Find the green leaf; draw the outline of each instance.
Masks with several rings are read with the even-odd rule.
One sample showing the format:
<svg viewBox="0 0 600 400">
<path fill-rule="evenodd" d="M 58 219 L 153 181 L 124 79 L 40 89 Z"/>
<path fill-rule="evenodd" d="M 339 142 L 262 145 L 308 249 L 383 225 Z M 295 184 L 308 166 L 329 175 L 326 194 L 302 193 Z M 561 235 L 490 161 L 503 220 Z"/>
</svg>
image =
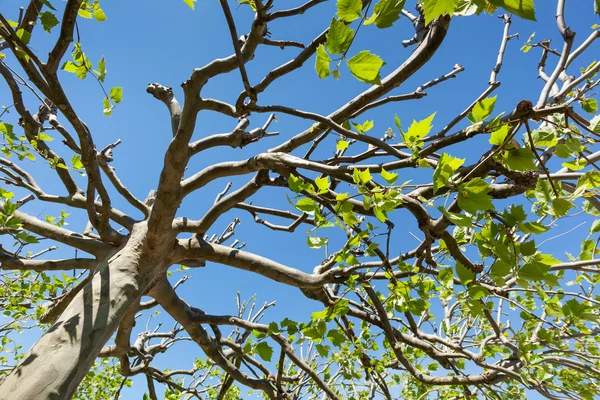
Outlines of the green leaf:
<svg viewBox="0 0 600 400">
<path fill-rule="evenodd" d="M 47 11 L 40 13 L 39 17 L 43 27 L 46 32 L 50 33 L 52 28 L 59 24 L 58 20 L 54 14 L 48 11 Z"/>
<path fill-rule="evenodd" d="M 123 91 L 122 87 L 115 87 L 110 90 L 110 99 L 116 103 L 120 103 L 122 100 L 122 91 Z"/>
<path fill-rule="evenodd" d="M 369 25 L 373 23 L 379 28 L 386 28 L 391 27 L 394 22 L 399 19 L 400 14 L 404 8 L 405 0 L 380 0 L 375 6 L 371 17 L 365 21 L 365 25 Z"/>
<path fill-rule="evenodd" d="M 98 80 L 101 82 L 104 82 L 107 72 L 106 68 L 106 64 L 104 56 L 99 60 L 98 65 L 98 71 L 95 71 L 98 76 Z"/>
<path fill-rule="evenodd" d="M 537 222 L 526 222 L 519 225 L 521 229 L 524 233 L 535 234 L 540 234 L 546 232 L 549 228 Z"/>
<path fill-rule="evenodd" d="M 479 285 L 472 285 L 468 290 L 468 296 L 473 300 L 480 300 L 485 297 L 489 295 L 489 291 L 483 287 Z"/>
<path fill-rule="evenodd" d="M 396 173 L 391 173 L 387 171 L 382 167 L 382 172 L 381 170 L 380 174 L 382 177 L 389 185 L 393 185 L 397 179 L 398 178 L 398 174 Z"/>
<path fill-rule="evenodd" d="M 76 154 L 76 155 L 73 156 L 71 162 L 72 164 L 74 169 L 81 169 L 85 167 L 81 161 L 81 156 Z"/>
<path fill-rule="evenodd" d="M 329 178 L 327 176 L 323 177 L 317 177 L 315 180 L 315 185 L 316 183 L 318 190 L 319 188 L 319 193 L 326 193 L 328 190 L 330 186 Z"/>
<path fill-rule="evenodd" d="M 107 18 L 104 12 L 101 8 L 96 8 L 93 12 L 93 16 L 96 21 L 101 22 L 102 22 L 108 19 Z"/>
<path fill-rule="evenodd" d="M 380 68 L 385 64 L 381 58 L 376 55 L 372 54 L 367 50 L 365 50 L 360 52 L 346 62 L 350 71 L 359 81 L 372 84 L 381 84 L 380 79 Z"/>
<path fill-rule="evenodd" d="M 510 128 L 508 124 L 503 124 L 497 129 L 492 132 L 489 141 L 490 144 L 499 146 L 503 144 L 509 132 Z"/>
<path fill-rule="evenodd" d="M 347 338 L 338 330 L 332 329 L 327 333 L 327 337 L 334 346 L 338 347 L 345 342 L 346 342 Z"/>
<path fill-rule="evenodd" d="M 375 123 L 371 120 L 367 120 L 362 124 L 356 123 L 352 123 L 352 124 L 359 134 L 363 134 L 367 132 L 373 128 L 374 124 Z"/>
<path fill-rule="evenodd" d="M 583 110 L 589 113 L 593 114 L 597 112 L 598 110 L 598 103 L 596 99 L 592 98 L 585 98 L 579 102 Z"/>
<path fill-rule="evenodd" d="M 327 40 L 325 44 L 329 53 L 334 54 L 342 54 L 347 50 L 352 42 L 354 36 L 354 32 L 347 23 L 334 18 L 331 22 L 327 36 Z"/>
<path fill-rule="evenodd" d="M 273 349 L 264 341 L 257 344 L 256 349 L 257 354 L 265 361 L 271 361 L 273 353 Z"/>
<path fill-rule="evenodd" d="M 28 31 L 22 28 L 21 27 L 16 33 L 19 39 L 26 45 L 29 43 L 31 37 L 31 33 Z"/>
<path fill-rule="evenodd" d="M 403 138 L 409 148 L 413 149 L 417 146 L 421 146 L 423 144 L 422 139 L 431 131 L 432 127 L 432 121 L 436 114 L 435 112 L 428 117 L 418 122 L 414 119 L 408 130 L 406 133 L 402 133 Z"/>
<path fill-rule="evenodd" d="M 112 109 L 114 108 L 107 97 L 104 97 L 103 100 L 103 114 L 106 115 L 112 115 Z"/>
<path fill-rule="evenodd" d="M 322 247 L 328 242 L 328 238 L 322 238 L 314 236 L 308 236 L 307 239 L 307 243 L 310 248 L 314 249 L 318 249 Z"/>
<path fill-rule="evenodd" d="M 296 203 L 295 207 L 299 210 L 305 212 L 310 212 L 308 213 L 314 212 L 315 208 L 316 208 L 316 204 L 313 199 L 309 198 L 302 198 Z"/>
<path fill-rule="evenodd" d="M 79 79 L 83 79 L 87 76 L 87 72 L 88 72 L 85 66 L 83 65 L 77 65 L 70 61 L 68 61 L 63 64 L 62 69 L 67 72 L 74 73 Z"/>
<path fill-rule="evenodd" d="M 316 54 L 316 61 L 315 68 L 319 78 L 325 78 L 329 76 L 330 72 L 330 64 L 329 66 L 331 60 L 325 49 L 324 45 L 321 44 L 317 49 Z"/>
<path fill-rule="evenodd" d="M 37 136 L 38 140 L 47 141 L 53 141 L 54 139 L 48 135 L 44 133 L 40 132 Z"/>
<path fill-rule="evenodd" d="M 433 177 L 433 190 L 434 194 L 441 188 L 447 185 L 450 179 L 455 172 L 465 161 L 465 159 L 456 158 L 444 152 L 440 158 L 437 166 L 434 172 Z"/>
<path fill-rule="evenodd" d="M 458 261 L 455 266 L 457 275 L 460 281 L 463 286 L 466 286 L 474 280 L 475 276 L 475 274 L 469 269 L 460 263 Z"/>
<path fill-rule="evenodd" d="M 480 122 L 484 120 L 491 115 L 492 111 L 493 112 L 497 96 L 489 97 L 476 103 L 468 117 L 472 123 Z"/>
<path fill-rule="evenodd" d="M 597 115 L 591 119 L 589 128 L 594 132 L 596 133 L 600 133 L 600 115 Z"/>
<path fill-rule="evenodd" d="M 491 190 L 487 182 L 480 178 L 475 178 L 468 182 L 460 185 L 458 199 L 459 207 L 471 214 L 475 214 L 478 210 L 484 210 L 493 209 L 494 206 L 488 193 Z"/>
<path fill-rule="evenodd" d="M 452 268 L 441 268 L 438 274 L 438 280 L 444 287 L 448 289 L 452 289 L 453 287 L 453 282 L 454 274 Z"/>
<path fill-rule="evenodd" d="M 349 142 L 344 140 L 339 140 L 338 142 L 337 140 L 336 148 L 337 150 L 342 151 L 348 148 L 349 146 Z"/>
<path fill-rule="evenodd" d="M 361 0 L 337 0 L 337 15 L 340 20 L 347 22 L 351 22 L 359 18 L 361 14 L 362 8 L 362 4 Z"/>
<path fill-rule="evenodd" d="M 361 172 L 358 168 L 354 168 L 353 171 L 353 179 L 356 184 L 361 184 L 363 185 L 369 182 L 372 178 L 368 168 L 362 171 Z"/>
<path fill-rule="evenodd" d="M 430 24 L 433 20 L 443 15 L 452 15 L 456 9 L 458 5 L 458 0 L 423 0 L 423 11 L 425 18 L 425 23 L 426 25 Z"/>
<path fill-rule="evenodd" d="M 535 15 L 534 2 L 533 0 L 487 0 L 492 4 L 498 7 L 504 8 L 505 10 L 518 16 L 525 19 L 536 21 Z"/>
<path fill-rule="evenodd" d="M 92 13 L 86 9 L 80 8 L 78 11 L 78 15 L 83 18 L 87 19 L 91 19 L 92 17 Z"/>
<path fill-rule="evenodd" d="M 504 163 L 509 169 L 517 171 L 523 171 L 538 170 L 534 162 L 533 163 L 534 156 L 533 152 L 528 148 L 521 148 L 517 149 L 513 149 L 506 151 L 503 157 Z"/>
<path fill-rule="evenodd" d="M 536 129 L 532 134 L 533 141 L 536 147 L 544 146 L 547 147 L 552 147 L 558 144 L 558 138 L 556 137 L 556 133 L 554 129 L 549 127 L 547 127 L 540 129 Z"/>
<path fill-rule="evenodd" d="M 559 198 L 557 198 L 552 201 L 553 210 L 555 215 L 559 217 L 566 215 L 570 209 L 574 206 L 572 202 L 565 199 Z"/>
<path fill-rule="evenodd" d="M 194 3 L 198 0 L 183 0 L 185 3 L 186 4 L 193 10 L 195 9 L 195 5 Z"/>
<path fill-rule="evenodd" d="M 440 206 L 438 209 L 446 218 L 455 225 L 461 227 L 472 228 L 473 222 L 471 218 L 465 215 L 451 212 L 447 211 L 444 207 Z"/>
<path fill-rule="evenodd" d="M 578 179 L 577 188 L 583 187 L 585 185 L 586 189 L 592 189 L 600 186 L 600 172 L 594 171 L 590 171 L 585 173 Z"/>
</svg>

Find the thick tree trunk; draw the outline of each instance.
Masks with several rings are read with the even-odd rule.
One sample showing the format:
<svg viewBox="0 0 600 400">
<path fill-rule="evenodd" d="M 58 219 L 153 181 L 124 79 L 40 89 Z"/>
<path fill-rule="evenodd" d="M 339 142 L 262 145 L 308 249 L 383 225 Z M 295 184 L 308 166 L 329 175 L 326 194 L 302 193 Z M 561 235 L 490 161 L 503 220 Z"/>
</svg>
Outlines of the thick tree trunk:
<svg viewBox="0 0 600 400">
<path fill-rule="evenodd" d="M 145 244 L 146 230 L 144 226 L 132 233 L 127 244 L 100 264 L 92 281 L 76 296 L 68 307 L 52 326 L 34 345 L 22 360 L 0 386 L 0 400 L 55 400 L 70 399 L 80 383 L 93 364 L 99 352 L 114 332 L 123 316 L 130 306 L 139 299 L 157 274 L 165 265 L 161 265 L 162 257 L 148 257 Z"/>
</svg>

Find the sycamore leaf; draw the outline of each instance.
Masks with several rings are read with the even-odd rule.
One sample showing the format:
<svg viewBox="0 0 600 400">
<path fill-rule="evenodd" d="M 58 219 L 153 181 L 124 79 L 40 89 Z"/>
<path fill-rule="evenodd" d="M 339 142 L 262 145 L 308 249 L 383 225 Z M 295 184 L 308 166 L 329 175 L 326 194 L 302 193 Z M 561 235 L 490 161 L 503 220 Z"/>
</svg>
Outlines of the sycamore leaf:
<svg viewBox="0 0 600 400">
<path fill-rule="evenodd" d="M 93 16 L 96 21 L 101 22 L 102 22 L 108 19 L 107 18 L 104 12 L 101 8 L 96 8 L 93 12 Z"/>
<path fill-rule="evenodd" d="M 380 68 L 385 64 L 383 60 L 376 55 L 372 54 L 367 50 L 365 50 L 360 52 L 347 61 L 348 67 L 353 76 L 362 82 L 373 84 L 381 85 L 380 76 Z"/>
<path fill-rule="evenodd" d="M 425 24 L 428 25 L 432 21 L 437 18 L 444 15 L 452 15 L 456 9 L 458 5 L 458 0 L 423 0 L 423 11 L 425 18 Z"/>
<path fill-rule="evenodd" d="M 596 99 L 592 98 L 586 98 L 582 100 L 581 99 L 580 104 L 583 110 L 589 113 L 593 114 L 597 112 L 598 110 L 598 103 Z"/>
<path fill-rule="evenodd" d="M 382 170 L 380 173 L 380 174 L 385 181 L 390 185 L 393 185 L 397 179 L 398 178 L 398 174 L 396 173 L 391 173 L 382 168 Z"/>
<path fill-rule="evenodd" d="M 466 160 L 453 157 L 447 153 L 443 153 L 439 160 L 436 168 L 433 175 L 433 188 L 434 194 L 441 188 L 447 185 L 450 179 L 455 172 Z"/>
<path fill-rule="evenodd" d="M 271 361 L 271 360 L 273 353 L 273 349 L 264 341 L 257 344 L 256 349 L 257 354 L 265 361 Z"/>
<path fill-rule="evenodd" d="M 534 162 L 533 163 L 534 156 L 533 152 L 528 148 L 522 148 L 518 149 L 513 149 L 506 151 L 503 157 L 504 163 L 509 169 L 517 171 L 521 171 L 538 170 Z"/>
<path fill-rule="evenodd" d="M 330 186 L 329 178 L 326 176 L 324 177 L 317 177 L 315 180 L 315 185 L 316 183 L 318 190 L 319 188 L 319 193 L 326 193 Z"/>
<path fill-rule="evenodd" d="M 589 128 L 596 133 L 600 133 L 600 114 L 595 116 L 590 120 L 590 124 Z"/>
<path fill-rule="evenodd" d="M 361 172 L 358 168 L 354 168 L 353 171 L 353 179 L 356 184 L 361 184 L 363 185 L 369 182 L 372 178 L 370 172 L 368 168 L 362 171 Z"/>
<path fill-rule="evenodd" d="M 121 87 L 115 87 L 110 90 L 110 99 L 116 103 L 120 103 L 122 100 L 122 96 L 123 88 Z"/>
<path fill-rule="evenodd" d="M 441 206 L 437 208 L 446 218 L 456 226 L 468 228 L 472 228 L 473 222 L 471 218 L 462 214 L 450 212 L 445 209 Z"/>
<path fill-rule="evenodd" d="M 71 162 L 73 166 L 74 169 L 81 169 L 85 167 L 81 161 L 81 156 L 80 156 L 76 154 L 76 155 L 73 156 Z"/>
<path fill-rule="evenodd" d="M 475 276 L 475 274 L 469 269 L 460 263 L 458 261 L 456 264 L 456 272 L 460 281 L 463 286 L 466 286 L 474 280 Z"/>
<path fill-rule="evenodd" d="M 480 101 L 476 103 L 471 112 L 468 116 L 469 120 L 473 123 L 481 122 L 491 115 L 492 111 L 493 112 L 497 96 L 489 97 Z"/>
<path fill-rule="evenodd" d="M 325 49 L 324 45 L 321 44 L 317 49 L 316 54 L 316 61 L 315 68 L 319 78 L 325 78 L 329 76 L 330 72 L 330 64 L 329 66 L 331 60 Z"/>
<path fill-rule="evenodd" d="M 535 16 L 534 1 L 532 0 L 487 0 L 492 4 L 498 7 L 503 8 L 509 12 L 514 14 L 522 18 L 535 21 L 536 20 Z"/>
<path fill-rule="evenodd" d="M 497 129 L 492 132 L 489 141 L 490 144 L 499 146 L 503 144 L 508 134 L 510 128 L 508 124 L 503 124 L 505 125 L 502 125 Z"/>
<path fill-rule="evenodd" d="M 104 56 L 99 60 L 98 65 L 98 70 L 94 72 L 98 75 L 98 79 L 100 82 L 104 82 L 107 72 L 106 68 L 106 64 Z"/>
<path fill-rule="evenodd" d="M 310 248 L 314 249 L 318 249 L 322 247 L 328 242 L 328 238 L 323 238 L 312 236 L 308 236 L 307 239 L 307 243 Z"/>
<path fill-rule="evenodd" d="M 339 140 L 336 145 L 336 149 L 340 151 L 342 151 L 348 148 L 349 146 L 349 142 L 344 140 Z"/>
<path fill-rule="evenodd" d="M 334 18 L 331 22 L 327 36 L 327 40 L 325 44 L 329 53 L 334 54 L 341 54 L 345 52 L 349 47 L 352 42 L 354 35 L 354 31 L 350 28 L 349 24 L 343 22 Z"/>
<path fill-rule="evenodd" d="M 399 19 L 400 14 L 404 8 L 405 0 L 380 0 L 375 6 L 372 16 L 367 20 L 365 21 L 365 25 L 369 25 L 373 23 L 379 28 L 386 28 L 391 27 L 394 22 Z"/>
<path fill-rule="evenodd" d="M 337 15 L 342 21 L 347 22 L 351 22 L 359 18 L 361 14 L 362 8 L 362 4 L 361 0 L 337 0 Z"/>
<path fill-rule="evenodd" d="M 43 27 L 46 32 L 50 33 L 52 28 L 59 24 L 58 20 L 54 14 L 48 11 L 45 11 L 39 15 L 39 17 Z"/>
<path fill-rule="evenodd" d="M 432 129 L 432 125 L 431 123 L 436 113 L 432 113 L 429 117 L 418 122 L 415 119 L 408 129 L 407 133 L 402 133 L 403 138 L 409 148 L 413 148 L 416 146 L 420 146 L 422 143 L 421 139 L 425 137 Z"/>
<path fill-rule="evenodd" d="M 475 214 L 478 210 L 484 210 L 493 209 L 494 207 L 489 194 L 490 189 L 489 184 L 480 178 L 474 178 L 468 182 L 460 185 L 458 199 L 458 204 L 460 208 L 471 214 Z"/>
<path fill-rule="evenodd" d="M 193 10 L 195 9 L 195 5 L 194 3 L 198 0 L 183 0 L 185 3 L 186 4 Z"/>
</svg>

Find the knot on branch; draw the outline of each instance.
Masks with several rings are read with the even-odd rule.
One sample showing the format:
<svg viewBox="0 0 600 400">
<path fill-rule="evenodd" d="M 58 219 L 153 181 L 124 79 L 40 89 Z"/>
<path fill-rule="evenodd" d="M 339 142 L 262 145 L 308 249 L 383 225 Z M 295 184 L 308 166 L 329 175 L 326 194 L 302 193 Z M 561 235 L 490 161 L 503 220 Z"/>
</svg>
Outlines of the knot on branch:
<svg viewBox="0 0 600 400">
<path fill-rule="evenodd" d="M 172 88 L 168 86 L 164 86 L 158 83 L 150 83 L 147 87 L 146 91 L 152 95 L 157 99 L 167 104 L 171 102 L 174 98 L 174 94 Z"/>
<path fill-rule="evenodd" d="M 513 113 L 513 117 L 516 119 L 528 119 L 534 112 L 533 103 L 529 100 L 521 100 L 517 105 Z"/>
</svg>

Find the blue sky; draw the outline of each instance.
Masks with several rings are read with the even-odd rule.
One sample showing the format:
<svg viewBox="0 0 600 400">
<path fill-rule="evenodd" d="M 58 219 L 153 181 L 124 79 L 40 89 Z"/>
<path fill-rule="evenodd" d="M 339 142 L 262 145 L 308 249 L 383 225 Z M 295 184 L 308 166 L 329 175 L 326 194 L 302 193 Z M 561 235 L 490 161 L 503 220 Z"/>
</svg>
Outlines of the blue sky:
<svg viewBox="0 0 600 400">
<path fill-rule="evenodd" d="M 233 50 L 224 17 L 217 1 L 198 1 L 194 12 L 181 1 L 148 0 L 144 2 L 101 2 L 108 19 L 102 23 L 84 19 L 78 23 L 83 51 L 94 62 L 105 56 L 108 71 L 106 87 L 123 86 L 124 98 L 110 117 L 102 115 L 102 91 L 91 77 L 83 81 L 63 72 L 60 77 L 79 114 L 91 129 L 98 149 L 121 138 L 123 144 L 116 148 L 113 165 L 122 181 L 141 199 L 157 185 L 164 152 L 171 138 L 170 123 L 166 108 L 144 91 L 148 83 L 156 82 L 173 87 L 177 96 L 182 97 L 180 85 L 194 69 L 218 57 L 228 56 Z M 410 93 L 425 82 L 451 71 L 456 63 L 466 68 L 458 77 L 428 90 L 425 98 L 409 102 L 392 103 L 364 115 L 359 121 L 375 120 L 374 135 L 380 137 L 388 127 L 394 127 L 393 117 L 396 112 L 406 128 L 413 119 L 423 119 L 435 111 L 434 131 L 440 129 L 474 100 L 487 86 L 491 69 L 495 63 L 503 27 L 497 16 L 454 18 L 445 42 L 429 63 L 392 94 Z M 256 294 L 257 304 L 277 300 L 277 306 L 269 311 L 265 320 L 281 320 L 287 316 L 304 321 L 320 306 L 306 299 L 297 289 L 270 282 L 264 278 L 226 267 L 208 264 L 206 268 L 185 272 L 193 277 L 178 292 L 187 301 L 209 313 L 235 313 L 235 293 L 239 290 L 243 299 Z M 497 90 L 496 112 L 509 111 L 522 99 L 536 101 L 543 83 L 537 76 L 538 49 L 525 54 L 519 49 L 533 31 L 539 39 L 553 39 L 553 46 L 560 47 L 560 37 L 554 23 L 555 1 L 537 0 L 537 23 L 514 18 L 511 33 L 519 33 L 520 37 L 509 42 L 499 79 L 503 85 Z M 327 115 L 367 88 L 365 84 L 355 80 L 343 66 L 341 80 L 320 80 L 315 73 L 313 56 L 302 69 L 278 81 L 259 97 L 259 104 L 280 104 Z M 210 232 L 219 234 L 236 215 L 243 223 L 237 228 L 235 238 L 247 243 L 246 249 L 308 272 L 321 262 L 325 252 L 306 248 L 306 232 L 301 229 L 292 234 L 276 233 L 256 224 L 247 212 L 235 211 L 221 217 Z M 381 75 L 389 73 L 411 54 L 413 47 L 403 48 L 400 42 L 415 33 L 407 19 L 400 19 L 390 29 L 378 30 L 374 26 L 362 28 L 349 55 L 367 48 L 387 61 Z M 228 160 L 242 160 L 268 149 L 307 128 L 311 123 L 279 115 L 279 122 L 271 127 L 281 133 L 279 137 L 264 139 L 243 149 L 217 148 L 197 155 L 189 165 L 188 176 L 212 163 Z M 335 11 L 335 2 L 329 1 L 299 17 L 276 21 L 269 26 L 272 39 L 308 42 L 327 27 Z M 251 84 L 257 84 L 268 71 L 295 56 L 299 50 L 261 47 L 247 67 Z M 591 1 L 569 1 L 565 19 L 577 34 L 576 43 L 581 43 L 591 32 L 591 26 L 600 21 L 593 14 Z M 186 199 L 179 212 L 180 217 L 200 218 L 229 180 L 218 180 Z M 202 95 L 233 103 L 243 88 L 237 71 L 209 82 Z M 204 111 L 199 116 L 194 140 L 216 133 L 230 132 L 235 126 L 236 120 Z M 157 365 L 166 368 L 187 368 L 192 357 L 202 355 L 195 345 L 181 344 L 157 359 Z M 39 161 L 29 166 L 47 192 L 62 193 L 54 174 Z M 282 189 L 267 189 L 252 198 L 255 205 L 287 207 Z M 475 161 L 487 145 L 487 138 L 480 138 L 472 143 L 454 148 L 453 155 L 467 158 L 467 163 Z M 252 15 L 248 7 L 238 7 L 230 1 L 240 35 L 247 31 Z M 56 33 L 49 35 L 37 28 L 31 46 L 43 57 Z M 418 242 L 400 231 L 393 239 L 393 255 L 414 248 Z M 26 1 L 0 0 L 0 13 L 16 20 L 17 8 Z M 577 253 L 580 241 L 567 238 L 554 250 L 558 257 L 566 251 Z M 57 214 L 61 208 L 33 203 L 26 210 L 33 214 Z M 407 213 L 399 211 L 392 216 L 393 221 L 407 230 L 416 228 Z M 591 62 L 597 47 L 571 66 L 573 75 Z M 426 174 L 402 169 L 399 181 L 428 179 Z M 69 219 L 71 230 L 82 230 L 84 213 L 75 211 Z M 315 159 L 332 156 L 335 146 L 333 139 L 325 143 Z M 146 387 L 137 378 L 125 398 L 136 398 Z M 114 192 L 113 199 L 115 206 L 139 216 Z M 5 85 L 0 82 L 0 104 L 11 104 Z M 262 126 L 268 115 L 252 115 L 250 127 Z M 289 8 L 301 1 L 275 1 L 275 8 Z M 72 156 L 59 143 L 53 147 L 68 159 Z M 248 180 L 249 176 L 231 180 L 235 188 Z M 54 253 L 55 257 L 72 256 L 71 252 L 61 249 Z M 38 107 L 33 97 L 27 94 L 31 110 Z M 340 243 L 341 237 L 331 237 L 332 244 Z M 14 123 L 15 112 L 5 120 Z M 77 177 L 82 187 L 86 178 Z M 174 281 L 182 274 L 174 273 Z M 58 9 L 62 2 L 54 1 Z"/>
</svg>

